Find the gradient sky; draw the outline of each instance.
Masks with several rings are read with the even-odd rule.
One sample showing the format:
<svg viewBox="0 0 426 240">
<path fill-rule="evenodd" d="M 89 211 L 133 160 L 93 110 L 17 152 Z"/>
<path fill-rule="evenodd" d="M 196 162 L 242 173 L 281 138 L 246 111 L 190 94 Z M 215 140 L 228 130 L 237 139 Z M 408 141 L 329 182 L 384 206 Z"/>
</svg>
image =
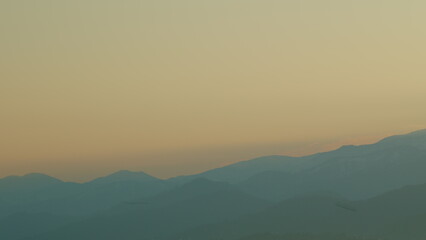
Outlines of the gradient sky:
<svg viewBox="0 0 426 240">
<path fill-rule="evenodd" d="M 262 155 L 277 154 L 301 155 L 335 148 L 342 144 L 360 144 L 373 142 L 385 136 L 426 128 L 426 44 L 426 2 L 422 0 L 234 0 L 155 0 L 149 1 L 117 0 L 1 0 L 0 5 L 0 176 L 33 172 L 42 172 L 68 180 L 82 181 L 120 169 L 139 170 L 161 177 L 192 173 Z"/>
</svg>

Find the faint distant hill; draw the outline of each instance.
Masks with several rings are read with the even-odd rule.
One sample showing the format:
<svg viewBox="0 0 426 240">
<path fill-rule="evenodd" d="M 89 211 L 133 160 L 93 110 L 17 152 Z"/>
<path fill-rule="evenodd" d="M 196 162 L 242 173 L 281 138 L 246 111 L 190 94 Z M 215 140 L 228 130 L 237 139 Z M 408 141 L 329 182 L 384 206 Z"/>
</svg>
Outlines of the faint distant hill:
<svg viewBox="0 0 426 240">
<path fill-rule="evenodd" d="M 336 150 L 303 157 L 269 156 L 241 162 L 195 175 L 178 177 L 168 180 L 177 184 L 199 177 L 236 184 L 247 192 L 260 197 L 278 200 L 317 191 L 332 191 L 352 199 L 359 199 L 373 196 L 410 184 L 417 184 L 426 183 L 426 134 L 426 130 L 421 130 L 409 134 L 389 137 L 374 144 L 357 146 L 344 146 Z"/>
</svg>

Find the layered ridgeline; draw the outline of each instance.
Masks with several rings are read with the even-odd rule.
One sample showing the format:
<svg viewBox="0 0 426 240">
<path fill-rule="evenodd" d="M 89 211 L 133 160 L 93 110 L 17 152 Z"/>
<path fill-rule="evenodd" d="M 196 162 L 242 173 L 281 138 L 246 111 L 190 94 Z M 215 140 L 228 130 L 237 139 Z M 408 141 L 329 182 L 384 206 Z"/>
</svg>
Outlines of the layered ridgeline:
<svg viewBox="0 0 426 240">
<path fill-rule="evenodd" d="M 270 205 L 268 202 L 244 193 L 229 184 L 202 179 L 198 179 L 153 197 L 123 203 L 110 210 L 76 222 L 46 233 L 27 239 L 41 239 L 48 240 L 52 239 L 72 240 L 77 239 L 81 240 L 104 239 L 166 239 L 178 235 L 187 230 L 204 225 L 235 220 L 240 216 L 259 211 Z"/>
<path fill-rule="evenodd" d="M 212 180 L 228 182 L 239 186 L 246 191 L 257 196 L 270 199 L 280 200 L 306 193 L 322 191 L 331 191 L 351 199 L 360 199 L 374 196 L 405 185 L 426 183 L 426 129 L 405 135 L 393 136 L 382 140 L 375 144 L 356 146 L 344 146 L 334 151 L 321 153 L 303 157 L 272 156 L 262 157 L 247 161 L 241 162 L 221 168 L 211 170 L 197 175 L 178 177 L 171 181 L 184 182 L 194 178 L 201 177 Z"/>
<path fill-rule="evenodd" d="M 202 239 L 206 240 L 221 239 L 237 239 L 247 236 L 256 236 L 265 233 L 273 233 L 277 235 L 306 234 L 312 235 L 312 239 L 324 235 L 332 236 L 337 235 L 342 235 L 360 237 L 359 239 L 377 239 L 400 240 L 408 239 L 413 240 L 426 239 L 426 184 L 401 188 L 369 199 L 356 201 L 349 201 L 331 194 L 314 194 L 287 199 L 254 214 L 243 216 L 234 221 L 207 225 L 189 230 L 178 236 L 178 239 Z M 284 237 L 281 239 L 294 239 Z"/>
<path fill-rule="evenodd" d="M 86 183 L 78 183 L 64 182 L 42 174 L 29 174 L 21 177 L 13 176 L 4 178 L 0 180 L 0 216 L 16 211 L 37 212 L 47 212 L 57 214 L 82 215 L 89 214 L 102 210 L 105 210 L 125 200 L 150 196 L 163 191 L 167 189 L 167 185 L 164 180 L 157 179 L 142 172 L 121 171 L 105 177 L 99 178 Z"/>
<path fill-rule="evenodd" d="M 380 239 L 397 240 L 424 240 L 426 236 L 426 184 L 404 187 L 366 200 L 350 201 L 332 194 L 314 194 L 292 198 L 275 203 L 270 203 L 244 193 L 232 185 L 203 179 L 198 179 L 152 197 L 122 203 L 111 209 L 84 219 L 75 220 L 29 237 L 15 239 L 37 240 L 70 239 L 104 239 L 108 240 L 119 239 L 157 239 L 166 240 L 185 239 L 222 240 L 257 239 L 292 240 L 296 239 L 313 240 L 319 239 L 354 240 Z"/>
<path fill-rule="evenodd" d="M 41 174 L 31 174 L 19 177 L 15 176 L 0 179 L 0 239 L 19 240 L 76 239 L 231 239 L 353 239 L 426 239 L 426 184 L 426 129 L 409 134 L 390 137 L 371 145 L 355 146 L 345 146 L 333 151 L 302 157 L 268 156 L 246 161 L 194 175 L 161 180 L 141 172 L 122 171 L 85 183 L 74 183 L 66 182 Z"/>
<path fill-rule="evenodd" d="M 35 233 L 40 233 L 99 212 L 105 211 L 116 205 L 128 200 L 141 198 L 151 196 L 164 191 L 168 188 L 164 180 L 158 179 L 141 172 L 122 171 L 85 183 L 77 183 L 65 182 L 48 176 L 43 174 L 29 174 L 21 177 L 13 176 L 0 179 L 0 239 L 19 239 L 23 236 L 29 236 Z"/>
</svg>

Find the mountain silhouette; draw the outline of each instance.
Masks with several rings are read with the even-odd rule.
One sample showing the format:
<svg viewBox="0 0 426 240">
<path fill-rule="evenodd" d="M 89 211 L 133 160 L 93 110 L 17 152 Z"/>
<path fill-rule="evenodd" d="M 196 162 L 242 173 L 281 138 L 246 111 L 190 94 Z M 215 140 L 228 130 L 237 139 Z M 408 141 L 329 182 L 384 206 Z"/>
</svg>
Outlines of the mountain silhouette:
<svg viewBox="0 0 426 240">
<path fill-rule="evenodd" d="M 177 234 L 190 228 L 205 224 L 228 221 L 236 218 L 242 215 L 255 212 L 266 207 L 269 203 L 246 194 L 240 191 L 236 188 L 228 184 L 215 182 L 203 179 L 197 179 L 180 187 L 165 192 L 159 195 L 149 198 L 139 200 L 139 202 L 145 202 L 148 204 L 128 204 L 124 203 L 116 208 L 74 224 L 56 230 L 49 233 L 39 235 L 28 239 L 40 240 L 59 239 L 115 239 L 164 239 Z"/>
<path fill-rule="evenodd" d="M 144 173 L 138 173 L 127 171 L 122 171 L 85 183 L 78 183 L 64 182 L 42 174 L 31 174 L 20 177 L 8 177 L 0 180 L 0 193 L 2 193 L 0 200 L 0 217 L 8 215 L 18 211 L 30 213 L 46 213 L 63 215 L 80 216 L 89 215 L 100 211 L 105 210 L 122 202 L 154 195 L 169 188 L 165 181 L 150 176 Z"/>
<path fill-rule="evenodd" d="M 11 176 L 0 179 L 0 193 L 15 193 L 29 191 L 34 191 L 41 188 L 51 185 L 61 183 L 62 181 L 44 174 L 36 173 L 32 173 L 22 176 Z"/>
<path fill-rule="evenodd" d="M 426 204 L 426 184 L 403 187 L 369 199 L 356 201 L 347 201 L 335 195 L 322 193 L 297 197 L 280 202 L 255 214 L 242 217 L 235 221 L 226 223 L 204 226 L 193 229 L 180 236 L 184 239 L 236 239 L 265 232 L 281 234 L 288 234 L 301 233 L 317 235 L 331 233 L 347 235 L 368 237 L 372 239 L 403 239 L 420 240 L 426 238 Z M 345 208 L 350 205 L 350 210 Z M 342 208 L 342 203 L 346 206 Z"/>
<path fill-rule="evenodd" d="M 336 192 L 350 199 L 359 199 L 371 197 L 406 185 L 426 183 L 426 176 L 423 171 L 426 167 L 426 130 L 421 130 L 409 134 L 389 137 L 374 144 L 357 146 L 344 146 L 336 150 L 303 157 L 272 156 L 259 158 L 234 164 L 195 175 L 176 178 L 168 180 L 181 183 L 196 177 L 203 177 L 208 179 L 236 184 L 249 193 L 261 197 L 273 200 L 280 200 L 293 197 L 302 194 L 319 191 L 329 191 Z"/>
<path fill-rule="evenodd" d="M 13 176 L 0 179 L 0 239 L 21 240 L 81 239 L 128 240 L 151 239 L 161 240 L 194 239 L 212 240 L 267 239 L 296 239 L 317 240 L 321 239 L 422 240 L 426 239 L 426 167 L 426 129 L 408 134 L 388 137 L 374 144 L 355 146 L 351 145 L 343 146 L 335 150 L 302 157 L 268 156 L 245 161 L 193 175 L 176 177 L 166 180 L 159 179 L 142 172 L 121 171 L 84 183 L 65 182 L 43 174 L 34 173 L 23 176 Z"/>
</svg>

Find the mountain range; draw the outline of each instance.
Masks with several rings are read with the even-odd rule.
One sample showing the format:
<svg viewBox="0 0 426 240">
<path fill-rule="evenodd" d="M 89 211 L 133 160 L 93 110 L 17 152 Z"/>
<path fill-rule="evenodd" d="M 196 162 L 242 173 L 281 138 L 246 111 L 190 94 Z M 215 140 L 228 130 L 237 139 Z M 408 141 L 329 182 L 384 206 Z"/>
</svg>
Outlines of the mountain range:
<svg viewBox="0 0 426 240">
<path fill-rule="evenodd" d="M 344 146 L 336 150 L 300 157 L 278 156 L 267 156 L 249 160 L 197 174 L 162 180 L 141 172 L 120 171 L 85 183 L 65 182 L 37 172 L 23 176 L 12 176 L 0 179 L 0 239 L 19 240 L 79 239 L 157 239 L 161 240 L 194 239 L 254 240 L 259 239 L 340 239 L 366 239 L 415 240 L 426 239 L 426 129 L 407 134 L 389 137 L 373 144 L 356 146 Z"/>
<path fill-rule="evenodd" d="M 216 181 L 223 181 L 238 185 L 247 192 L 264 198 L 280 200 L 306 193 L 320 191 L 330 191 L 338 193 L 345 197 L 352 199 L 359 199 L 371 197 L 390 190 L 412 184 L 426 183 L 426 176 L 423 171 L 426 167 L 426 130 L 421 130 L 405 135 L 388 137 L 374 144 L 357 146 L 349 145 L 330 152 L 325 152 L 303 157 L 271 156 L 262 157 L 211 170 L 203 173 L 189 176 L 182 176 L 170 180 L 172 181 L 183 182 L 200 177 Z"/>
</svg>

